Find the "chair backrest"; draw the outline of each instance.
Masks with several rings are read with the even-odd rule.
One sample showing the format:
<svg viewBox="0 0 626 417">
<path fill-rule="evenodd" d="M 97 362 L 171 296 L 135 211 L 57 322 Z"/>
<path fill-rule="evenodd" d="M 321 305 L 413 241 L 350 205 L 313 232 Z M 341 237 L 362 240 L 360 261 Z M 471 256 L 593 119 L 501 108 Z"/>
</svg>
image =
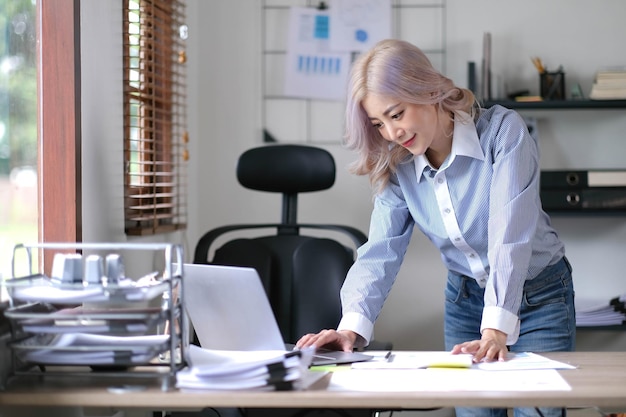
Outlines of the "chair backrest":
<svg viewBox="0 0 626 417">
<path fill-rule="evenodd" d="M 323 149 L 301 145 L 270 145 L 246 151 L 238 160 L 237 178 L 244 187 L 256 190 L 281 193 L 283 198 L 281 223 L 245 224 L 226 225 L 209 231 L 203 235 L 196 246 L 194 262 L 253 267 L 259 272 L 285 341 L 293 343 L 303 334 L 336 327 L 341 317 L 340 288 L 354 259 L 355 248 L 366 242 L 366 237 L 361 231 L 348 226 L 332 224 L 309 224 L 297 223 L 297 197 L 299 193 L 323 190 L 332 187 L 335 179 L 335 166 L 333 156 Z M 234 231 L 274 228 L 273 233 L 247 238 L 238 238 L 228 241 L 214 251 L 213 258 L 209 259 L 212 244 L 217 238 Z M 324 230 L 343 234 L 349 238 L 353 245 L 349 246 L 327 237 L 301 235 L 301 229 L 307 229 Z"/>
</svg>

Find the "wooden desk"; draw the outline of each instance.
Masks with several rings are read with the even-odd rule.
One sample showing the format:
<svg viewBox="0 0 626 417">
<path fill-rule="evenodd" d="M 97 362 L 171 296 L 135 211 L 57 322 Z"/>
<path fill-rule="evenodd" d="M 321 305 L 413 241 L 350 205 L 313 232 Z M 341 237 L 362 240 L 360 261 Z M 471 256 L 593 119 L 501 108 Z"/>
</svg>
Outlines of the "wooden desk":
<svg viewBox="0 0 626 417">
<path fill-rule="evenodd" d="M 626 352 L 561 352 L 545 354 L 549 358 L 577 365 L 579 369 L 559 371 L 573 390 L 556 392 L 424 392 L 390 393 L 329 392 L 323 388 L 323 382 L 309 391 L 267 392 L 239 391 L 235 392 L 213 392 L 209 391 L 185 392 L 175 390 L 163 392 L 155 384 L 142 391 L 126 393 L 114 393 L 106 389 L 112 382 L 105 379 L 81 381 L 67 379 L 41 382 L 34 378 L 17 381 L 4 392 L 0 392 L 0 406 L 53 406 L 106 407 L 120 409 L 180 410 L 185 409 L 201 409 L 207 407 L 284 408 L 360 408 L 383 409 L 411 409 L 464 406 L 511 407 L 521 406 L 582 407 L 596 406 L 606 409 L 626 410 Z"/>
</svg>

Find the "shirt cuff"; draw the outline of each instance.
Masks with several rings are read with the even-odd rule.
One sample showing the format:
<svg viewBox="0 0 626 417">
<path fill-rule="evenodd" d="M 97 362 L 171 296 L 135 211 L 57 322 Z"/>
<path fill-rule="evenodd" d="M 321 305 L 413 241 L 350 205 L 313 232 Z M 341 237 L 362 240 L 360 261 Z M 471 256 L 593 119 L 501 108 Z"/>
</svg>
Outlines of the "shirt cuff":
<svg viewBox="0 0 626 417">
<path fill-rule="evenodd" d="M 337 328 L 337 331 L 345 330 L 349 330 L 357 333 L 357 338 L 354 345 L 355 348 L 363 348 L 369 344 L 373 331 L 374 324 L 364 316 L 355 312 L 351 312 L 344 314 Z"/>
<path fill-rule="evenodd" d="M 507 334 L 507 345 L 512 345 L 516 343 L 519 337 L 520 325 L 519 317 L 502 308 L 494 306 L 488 306 L 483 309 L 483 316 L 481 326 L 481 334 L 484 329 L 491 328 L 501 331 Z"/>
</svg>

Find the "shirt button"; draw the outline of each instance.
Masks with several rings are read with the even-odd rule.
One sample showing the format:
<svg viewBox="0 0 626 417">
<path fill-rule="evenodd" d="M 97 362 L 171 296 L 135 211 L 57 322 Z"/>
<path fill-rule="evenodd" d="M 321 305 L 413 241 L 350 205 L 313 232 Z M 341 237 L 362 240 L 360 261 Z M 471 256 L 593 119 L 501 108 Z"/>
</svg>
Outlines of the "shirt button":
<svg viewBox="0 0 626 417">
<path fill-rule="evenodd" d="M 469 256 L 470 258 L 474 258 L 475 257 L 474 253 L 470 253 Z"/>
<path fill-rule="evenodd" d="M 447 208 L 443 210 L 445 211 L 444 212 L 447 214 L 448 214 L 452 211 L 448 208 Z"/>
<path fill-rule="evenodd" d="M 445 181 L 441 178 L 440 178 L 436 181 L 440 184 L 441 184 Z"/>
<path fill-rule="evenodd" d="M 457 237 L 453 240 L 457 241 L 457 242 L 461 240 L 460 237 Z"/>
</svg>

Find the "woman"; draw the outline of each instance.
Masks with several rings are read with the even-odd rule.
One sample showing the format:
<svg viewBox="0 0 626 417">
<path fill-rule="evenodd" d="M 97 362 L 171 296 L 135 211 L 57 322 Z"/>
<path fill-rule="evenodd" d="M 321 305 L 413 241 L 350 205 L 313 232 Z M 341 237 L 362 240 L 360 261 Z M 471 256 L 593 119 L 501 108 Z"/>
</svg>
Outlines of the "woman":
<svg viewBox="0 0 626 417">
<path fill-rule="evenodd" d="M 347 145 L 359 155 L 351 171 L 358 175 L 368 175 L 375 192 L 375 202 L 371 220 L 368 242 L 362 246 L 342 288 L 343 317 L 337 329 L 302 336 L 296 346 L 332 347 L 347 351 L 368 345 L 374 325 L 403 260 L 414 226 L 418 227 L 436 246 L 448 271 L 445 299 L 444 331 L 446 348 L 453 353 L 471 353 L 475 360 L 505 360 L 507 351 L 569 351 L 574 349 L 575 329 L 574 296 L 570 267 L 564 255 L 564 248 L 540 203 L 538 149 L 523 120 L 517 113 L 499 106 L 481 110 L 471 91 L 455 86 L 452 81 L 436 71 L 421 50 L 409 43 L 398 40 L 384 40 L 357 60 L 351 72 L 346 114 Z M 486 414 L 485 409 L 457 409 L 457 415 L 507 415 L 505 409 Z M 560 415 L 561 410 L 546 409 L 544 415 Z M 520 409 L 515 414 L 532 414 L 532 409 Z"/>
</svg>

